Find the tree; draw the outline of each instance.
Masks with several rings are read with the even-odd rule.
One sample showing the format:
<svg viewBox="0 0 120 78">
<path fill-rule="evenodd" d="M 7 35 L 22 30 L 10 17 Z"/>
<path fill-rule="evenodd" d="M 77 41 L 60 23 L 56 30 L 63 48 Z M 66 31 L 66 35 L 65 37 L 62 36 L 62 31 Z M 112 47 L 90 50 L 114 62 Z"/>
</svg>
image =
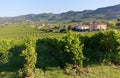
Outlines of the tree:
<svg viewBox="0 0 120 78">
<path fill-rule="evenodd" d="M 120 18 L 118 18 L 117 20 L 119 23 L 120 19 Z"/>
<path fill-rule="evenodd" d="M 70 24 L 68 27 L 68 30 L 72 30 L 72 26 Z"/>
<path fill-rule="evenodd" d="M 111 28 L 115 28 L 116 24 L 115 22 L 109 22 L 108 21 L 107 26 Z"/>
</svg>

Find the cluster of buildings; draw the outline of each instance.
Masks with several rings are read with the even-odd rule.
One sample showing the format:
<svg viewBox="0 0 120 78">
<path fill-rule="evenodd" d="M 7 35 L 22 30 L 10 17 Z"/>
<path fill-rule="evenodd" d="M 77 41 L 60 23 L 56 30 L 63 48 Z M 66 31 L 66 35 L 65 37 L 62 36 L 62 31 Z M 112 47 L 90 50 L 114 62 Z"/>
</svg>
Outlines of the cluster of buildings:
<svg viewBox="0 0 120 78">
<path fill-rule="evenodd" d="M 44 27 L 47 27 L 51 29 L 51 28 L 55 28 L 54 24 L 49 24 L 41 23 L 43 24 L 39 24 L 37 27 L 37 29 L 40 29 Z"/>
<path fill-rule="evenodd" d="M 103 23 L 95 22 L 86 22 L 85 24 L 79 25 L 81 24 L 76 24 L 72 26 L 72 29 L 78 31 L 88 31 L 86 30 L 91 31 L 105 30 L 107 29 L 107 24 Z"/>
<path fill-rule="evenodd" d="M 78 24 L 76 23 L 72 24 L 72 30 L 77 31 L 94 31 L 103 30 L 107 30 L 107 24 L 99 22 L 86 22 L 82 24 Z M 46 24 L 42 23 L 42 24 L 37 25 L 37 29 L 40 29 L 44 27 L 48 27 L 50 29 L 55 29 L 56 26 L 53 24 Z M 59 30 L 64 29 L 68 26 L 59 26 L 58 30 L 59 28 Z"/>
</svg>

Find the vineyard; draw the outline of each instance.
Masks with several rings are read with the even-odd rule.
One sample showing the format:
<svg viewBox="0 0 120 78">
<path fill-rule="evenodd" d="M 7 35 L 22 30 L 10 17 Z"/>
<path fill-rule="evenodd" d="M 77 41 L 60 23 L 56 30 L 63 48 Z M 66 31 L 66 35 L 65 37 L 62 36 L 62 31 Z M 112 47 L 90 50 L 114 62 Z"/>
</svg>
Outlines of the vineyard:
<svg viewBox="0 0 120 78">
<path fill-rule="evenodd" d="M 71 32 L 71 31 L 66 34 L 65 33 L 45 32 L 34 28 L 21 25 L 8 25 L 4 26 L 1 26 L 0 29 L 0 78 L 120 78 L 120 31 L 116 30 L 112 30 L 95 32 L 79 33 L 75 32 Z"/>
<path fill-rule="evenodd" d="M 26 26 L 19 25 L 15 24 L 16 25 L 13 24 L 11 25 L 1 26 L 0 29 L 0 38 L 3 39 L 24 39 L 30 37 L 42 38 L 49 37 L 55 37 L 63 35 L 62 33 L 51 33 L 53 32 L 49 33 L 38 30 L 35 28 L 30 27 Z"/>
</svg>

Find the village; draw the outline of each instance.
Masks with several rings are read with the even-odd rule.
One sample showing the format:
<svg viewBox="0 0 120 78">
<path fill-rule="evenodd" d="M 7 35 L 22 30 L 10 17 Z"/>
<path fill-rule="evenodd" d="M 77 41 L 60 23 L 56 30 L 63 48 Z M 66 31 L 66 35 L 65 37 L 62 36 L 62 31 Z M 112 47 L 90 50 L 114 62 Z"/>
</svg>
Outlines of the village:
<svg viewBox="0 0 120 78">
<path fill-rule="evenodd" d="M 76 31 L 94 31 L 103 30 L 107 30 L 107 24 L 98 22 L 85 22 L 87 23 L 80 25 L 82 24 L 76 24 L 72 26 L 72 29 Z"/>
<path fill-rule="evenodd" d="M 63 24 L 56 26 L 56 24 L 47 24 L 43 23 L 38 25 L 37 28 L 37 29 L 41 29 L 40 30 L 44 28 L 47 28 L 47 30 L 53 30 L 59 32 L 59 31 L 62 32 L 69 30 L 81 32 L 89 32 L 103 30 L 107 30 L 107 24 L 105 23 L 100 22 L 96 22 L 90 21 L 91 22 L 86 22 L 81 24 L 79 23 L 74 23 L 67 25 L 69 24 Z"/>
</svg>

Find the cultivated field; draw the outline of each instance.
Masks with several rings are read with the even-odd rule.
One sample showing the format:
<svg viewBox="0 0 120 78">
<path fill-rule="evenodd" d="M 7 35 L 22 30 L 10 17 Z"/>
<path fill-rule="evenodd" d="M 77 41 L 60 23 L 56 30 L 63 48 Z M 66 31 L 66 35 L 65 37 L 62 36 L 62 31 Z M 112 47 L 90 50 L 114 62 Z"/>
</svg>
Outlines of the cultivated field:
<svg viewBox="0 0 120 78">
<path fill-rule="evenodd" d="M 65 33 L 43 32 L 45 31 L 37 30 L 36 28 L 28 27 L 28 26 L 13 24 L 15 25 L 10 24 L 10 25 L 1 26 L 0 29 L 0 78 L 22 78 L 18 76 L 21 76 L 28 68 L 29 70 L 27 72 L 29 76 L 31 72 L 32 71 L 32 78 L 120 78 L 119 53 L 119 45 L 120 47 L 119 40 L 120 40 L 119 33 L 116 34 L 116 31 L 101 32 L 87 33 L 78 34 L 78 33 L 74 35 L 74 34 L 66 36 L 65 37 Z M 78 58 L 82 58 L 83 62 L 83 66 L 88 69 L 89 73 L 83 74 L 82 72 L 76 73 L 77 70 L 73 69 L 72 66 L 74 63 L 73 61 L 77 62 L 82 65 L 80 61 L 82 60 Z M 118 64 L 116 65 L 112 64 L 115 62 L 108 64 L 104 64 L 107 63 L 103 60 L 113 60 L 110 58 L 114 59 L 114 55 L 117 60 Z M 85 57 L 83 61 L 83 56 L 76 53 L 77 52 L 83 52 L 81 51 L 85 52 L 84 55 Z M 33 41 L 35 40 L 35 42 L 36 43 L 31 43 L 32 39 L 29 42 L 29 38 L 34 38 Z M 30 70 L 30 69 L 32 67 L 36 69 L 32 70 Z M 32 62 L 29 62 L 29 58 L 30 60 L 32 56 L 33 57 L 30 61 Z M 65 68 L 60 68 L 65 65 Z M 103 58 L 104 53 L 106 54 L 106 58 L 105 55 Z M 99 61 L 99 63 L 96 63 L 96 61 Z M 29 68 L 26 67 L 27 64 Z M 64 51 L 65 52 L 67 53 L 65 55 Z M 101 61 L 104 61 L 104 63 L 102 62 Z M 24 78 L 26 77 L 21 77 Z"/>
</svg>

